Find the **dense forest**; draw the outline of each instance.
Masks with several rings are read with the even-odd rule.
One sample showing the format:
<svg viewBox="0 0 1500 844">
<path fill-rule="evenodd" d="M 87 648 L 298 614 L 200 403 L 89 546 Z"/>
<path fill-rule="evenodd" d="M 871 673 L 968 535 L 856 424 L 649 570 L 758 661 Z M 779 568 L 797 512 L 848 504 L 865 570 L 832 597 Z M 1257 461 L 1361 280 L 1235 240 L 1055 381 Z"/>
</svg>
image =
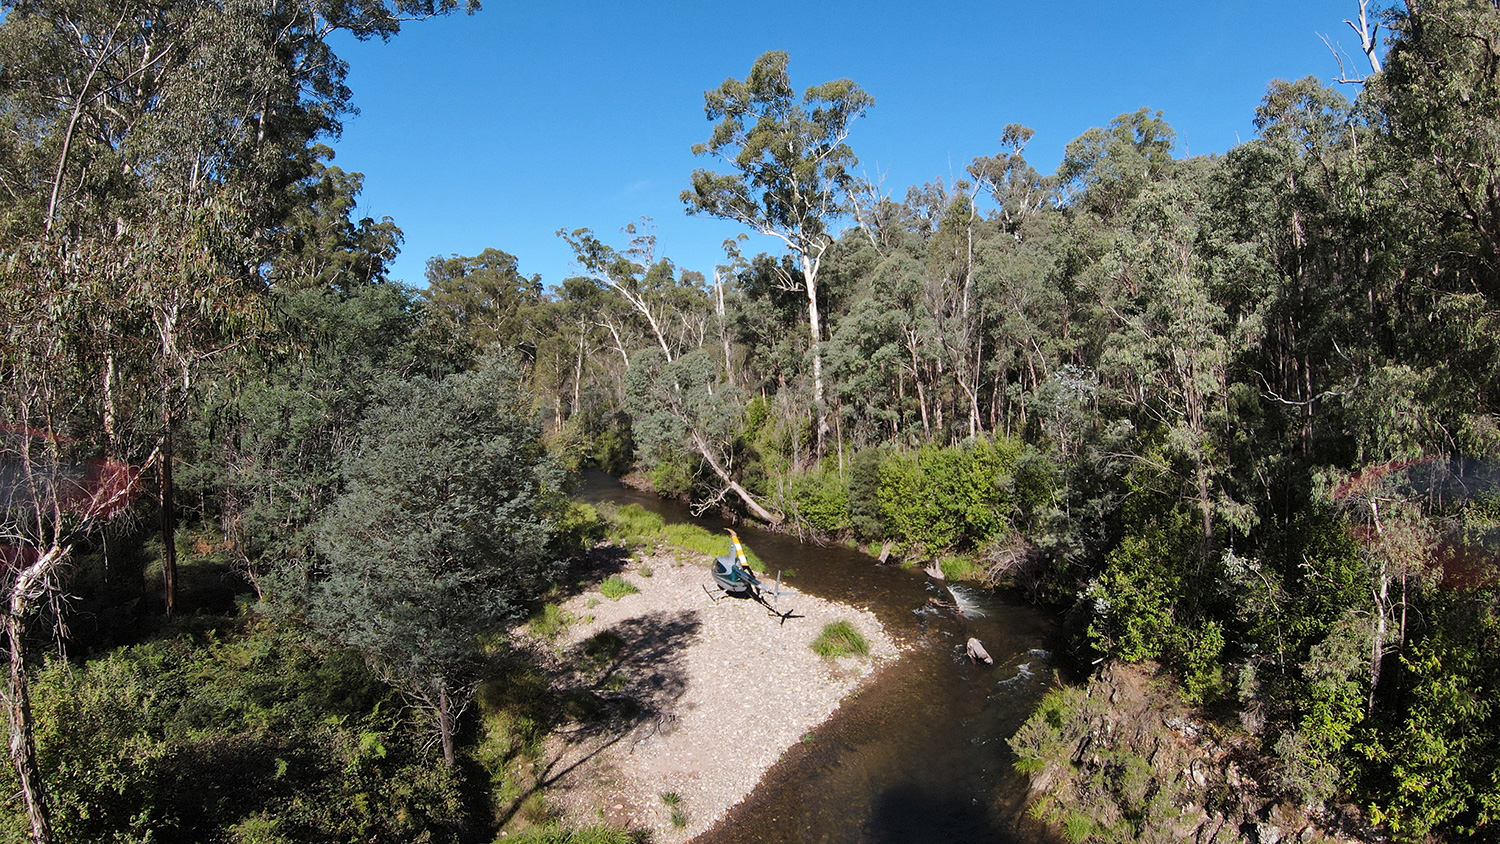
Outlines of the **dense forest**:
<svg viewBox="0 0 1500 844">
<path fill-rule="evenodd" d="M 361 176 L 333 166 L 325 140 L 352 102 L 330 32 L 388 39 L 408 22 L 457 10 L 456 0 L 348 2 L 6 2 L 0 32 L 0 356 L 6 384 L 0 415 L 8 730 L 7 841 L 486 841 L 505 820 L 507 746 L 484 714 L 521 688 L 501 631 L 525 618 L 599 535 L 595 516 L 567 501 L 569 477 L 596 467 L 713 511 L 878 549 L 957 577 L 1013 589 L 1063 616 L 1078 663 L 1149 665 L 1187 702 L 1244 725 L 1272 789 L 1297 804 L 1353 807 L 1371 833 L 1410 842 L 1493 836 L 1500 805 L 1500 589 L 1494 559 L 1500 492 L 1500 8 L 1485 0 L 1411 0 L 1384 13 L 1385 44 L 1367 26 L 1369 76 L 1334 89 L 1312 78 L 1272 83 L 1255 115 L 1258 137 L 1219 156 L 1178 157 L 1167 117 L 1145 108 L 1072 140 L 1056 173 L 1040 174 L 1024 157 L 1031 129 L 1004 125 L 995 154 L 969 162 L 964 179 L 893 190 L 857 179 L 858 119 L 876 100 L 850 79 L 795 90 L 778 51 L 707 93 L 703 169 L 683 175 L 685 211 L 731 220 L 786 247 L 750 257 L 736 239 L 710 273 L 675 266 L 642 219 L 615 236 L 565 229 L 580 274 L 547 287 L 502 249 L 430 259 L 421 289 L 387 278 L 402 235 L 394 220 L 355 219 Z"/>
</svg>

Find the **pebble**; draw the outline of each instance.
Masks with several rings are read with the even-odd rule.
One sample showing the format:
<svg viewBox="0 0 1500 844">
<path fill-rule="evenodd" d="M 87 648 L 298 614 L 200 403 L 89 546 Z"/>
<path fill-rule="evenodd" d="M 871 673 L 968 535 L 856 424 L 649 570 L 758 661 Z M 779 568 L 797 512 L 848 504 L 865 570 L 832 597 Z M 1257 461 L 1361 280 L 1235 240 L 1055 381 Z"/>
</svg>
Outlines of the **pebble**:
<svg viewBox="0 0 1500 844">
<path fill-rule="evenodd" d="M 679 698 L 662 703 L 675 728 L 669 731 L 651 730 L 652 723 L 636 725 L 634 734 L 597 736 L 588 743 L 565 745 L 555 735 L 549 747 L 562 769 L 578 764 L 547 796 L 577 823 L 598 822 L 588 806 L 634 804 L 637 815 L 628 821 L 652 829 L 657 844 L 678 844 L 705 830 L 745 797 L 782 754 L 837 710 L 841 700 L 900 650 L 869 611 L 800 594 L 790 607 L 799 616 L 780 624 L 756 603 L 732 598 L 711 603 L 700 586 L 709 580 L 707 565 L 672 566 L 669 554 L 646 559 L 656 573 L 649 579 L 622 573 L 641 592 L 614 603 L 589 591 L 564 604 L 563 610 L 578 619 L 593 615 L 592 622 L 572 624 L 555 645 L 561 651 L 621 622 L 653 616 L 659 619 L 697 622 L 698 628 L 679 650 L 627 681 L 626 691 L 640 691 L 654 674 L 680 672 L 687 684 Z M 827 623 L 840 619 L 852 622 L 870 643 L 871 656 L 830 663 L 813 653 L 808 645 Z M 672 827 L 660 793 L 679 793 L 689 823 L 683 828 Z"/>
</svg>

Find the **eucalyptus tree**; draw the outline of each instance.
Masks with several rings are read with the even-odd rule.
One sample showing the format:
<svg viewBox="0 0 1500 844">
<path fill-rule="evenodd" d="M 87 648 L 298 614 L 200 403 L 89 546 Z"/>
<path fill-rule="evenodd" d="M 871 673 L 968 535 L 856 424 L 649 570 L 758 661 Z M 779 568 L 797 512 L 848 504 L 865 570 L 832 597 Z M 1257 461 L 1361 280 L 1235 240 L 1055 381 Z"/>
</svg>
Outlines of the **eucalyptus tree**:
<svg viewBox="0 0 1500 844">
<path fill-rule="evenodd" d="M 392 36 L 404 21 L 452 10 L 456 0 L 365 0 L 352 4 L 220 2 L 87 2 L 5 3 L 0 36 L 0 189 L 7 197 L 0 215 L 0 251 L 8 275 L 3 295 L 39 305 L 25 323 L 53 339 L 37 359 L 25 331 L 9 333 L 0 352 L 11 369 L 27 368 L 27 382 L 10 384 L 4 395 L 4 423 L 25 430 L 45 418 L 46 436 L 122 464 L 157 470 L 160 488 L 167 603 L 174 599 L 171 475 L 172 437 L 203 368 L 261 324 L 266 262 L 276 252 L 296 184 L 311 172 L 314 138 L 334 129 L 349 100 L 344 67 L 326 40 L 337 29 L 363 38 Z M 6 584 L 11 616 L 20 625 L 58 594 L 59 577 L 75 546 L 98 527 L 97 520 L 58 520 L 63 530 L 16 531 L 29 565 L 14 569 Z M 24 634 L 10 641 L 9 699 L 13 702 L 10 746 L 31 814 L 33 840 L 50 839 L 43 788 L 31 759 L 29 718 L 26 714 Z"/>
<path fill-rule="evenodd" d="M 655 349 L 644 350 L 625 377 L 626 409 L 632 416 L 632 429 L 645 463 L 681 458 L 684 453 L 698 456 L 716 478 L 717 491 L 698 506 L 701 511 L 718 504 L 732 494 L 757 518 L 775 525 L 785 518 L 765 506 L 739 480 L 736 470 L 737 446 L 744 406 L 743 395 L 725 380 L 713 351 L 703 347 L 673 360 Z"/>
<path fill-rule="evenodd" d="M 788 54 L 773 50 L 758 57 L 745 80 L 731 78 L 705 94 L 705 111 L 709 121 L 717 121 L 707 142 L 693 146 L 694 154 L 714 157 L 732 167 L 732 174 L 700 169 L 693 171 L 691 188 L 681 195 L 689 214 L 706 214 L 735 221 L 756 232 L 780 240 L 800 263 L 800 278 L 784 277 L 782 282 L 806 295 L 814 400 L 818 415 L 819 452 L 827 429 L 823 373 L 823 311 L 819 299 L 819 281 L 824 258 L 838 237 L 834 227 L 850 210 L 857 160 L 847 141 L 851 123 L 875 103 L 871 96 L 851 80 L 839 79 L 808 88 L 798 103 L 787 73 Z"/>
<path fill-rule="evenodd" d="M 288 292 L 310 289 L 345 290 L 386 280 L 390 262 L 399 254 L 404 235 L 391 218 L 353 217 L 365 177 L 361 173 L 347 172 L 334 165 L 314 161 L 310 174 L 290 187 L 289 214 L 282 224 L 277 250 L 264 275 L 273 291 Z"/>
<path fill-rule="evenodd" d="M 1492 315 L 1500 295 L 1500 176 L 1497 105 L 1500 10 L 1488 3 L 1441 0 L 1412 4 L 1391 14 L 1392 38 L 1383 71 L 1367 81 L 1363 103 L 1374 109 L 1374 161 L 1364 182 L 1373 196 L 1367 199 L 1384 243 L 1391 247 L 1371 275 L 1373 300 L 1386 327 L 1381 333 L 1397 358 L 1373 374 L 1379 390 L 1400 395 L 1401 415 L 1384 419 L 1373 413 L 1364 440 L 1390 439 L 1392 447 L 1376 449 L 1369 459 L 1376 461 L 1411 453 L 1462 450 L 1491 457 L 1500 453 L 1500 441 L 1493 435 L 1497 395 L 1491 363 L 1500 352 L 1500 335 Z M 1356 400 L 1373 398 L 1368 392 L 1350 395 Z M 1371 400 L 1369 411 L 1379 411 L 1382 403 Z"/>
<path fill-rule="evenodd" d="M 733 340 L 745 350 L 744 363 L 739 372 L 742 387 L 751 392 L 779 392 L 789 389 L 804 368 L 808 346 L 806 337 L 798 330 L 804 306 L 797 295 L 782 283 L 785 278 L 800 278 L 801 271 L 790 256 L 775 257 L 762 253 L 751 260 L 733 276 L 736 307 L 727 315 Z"/>
<path fill-rule="evenodd" d="M 1142 108 L 1135 112 L 1120 115 L 1105 128 L 1093 127 L 1066 146 L 1063 159 L 1054 178 L 1065 202 L 1079 203 L 1088 210 L 1107 218 L 1125 209 L 1130 201 L 1147 185 L 1164 177 L 1171 168 L 1175 133 L 1163 118 L 1162 113 Z"/>
<path fill-rule="evenodd" d="M 1255 115 L 1260 137 L 1229 152 L 1206 197 L 1201 250 L 1213 266 L 1215 296 L 1234 323 L 1252 328 L 1259 340 L 1243 352 L 1240 365 L 1260 396 L 1267 434 L 1256 447 L 1310 458 L 1320 439 L 1325 443 L 1344 432 L 1339 410 L 1343 395 L 1361 380 L 1362 361 L 1369 359 L 1379 333 L 1370 330 L 1379 296 L 1370 284 L 1379 278 L 1378 255 L 1368 248 L 1375 233 L 1367 194 L 1371 181 L 1371 133 L 1352 105 L 1337 92 L 1308 77 L 1294 82 L 1273 81 Z"/>
<path fill-rule="evenodd" d="M 632 238 L 623 251 L 604 243 L 588 228 L 557 232 L 574 251 L 576 264 L 588 274 L 584 277 L 630 306 L 625 311 L 644 325 L 644 334 L 671 360 L 702 345 L 708 336 L 711 307 L 703 275 L 694 271 L 678 272 L 671 261 L 657 255 L 657 239 L 648 219 L 640 224 L 628 224 L 623 231 Z M 606 308 L 598 313 L 602 323 L 612 335 L 615 347 L 627 367 L 637 344 L 628 339 L 631 332 Z"/>
<path fill-rule="evenodd" d="M 1470 259 L 1476 285 L 1488 297 L 1500 296 L 1500 140 L 1500 93 L 1496 81 L 1496 65 L 1500 60 L 1500 8 L 1478 0 L 1431 0 L 1408 4 L 1391 13 L 1394 36 L 1382 72 L 1371 78 L 1366 87 L 1383 120 L 1384 139 L 1403 160 L 1402 198 L 1438 220 L 1444 251 L 1456 252 Z"/>
<path fill-rule="evenodd" d="M 421 294 L 429 314 L 446 326 L 476 351 L 494 345 L 514 351 L 529 359 L 533 357 L 538 339 L 530 323 L 543 302 L 541 276 L 526 276 L 519 271 L 517 257 L 500 250 L 489 248 L 474 256 L 431 257 L 426 266 L 427 287 Z"/>
<path fill-rule="evenodd" d="M 262 599 L 287 598 L 280 590 L 296 590 L 313 556 L 311 525 L 342 489 L 338 466 L 357 440 L 361 417 L 380 398 L 374 386 L 388 376 L 439 376 L 467 361 L 443 355 L 425 331 L 425 317 L 415 292 L 393 283 L 368 282 L 338 286 L 345 289 L 308 289 L 274 293 L 272 305 L 277 332 L 273 340 L 248 349 L 207 390 L 202 417 L 189 427 L 199 446 L 193 458 L 211 484 L 206 497 L 216 505 L 221 526 L 247 579 Z"/>
<path fill-rule="evenodd" d="M 1184 498 L 1192 500 L 1198 511 L 1202 542 L 1201 559 L 1208 560 L 1214 546 L 1216 523 L 1223 516 L 1242 531 L 1249 529 L 1253 514 L 1227 496 L 1220 480 L 1229 462 L 1220 439 L 1231 427 L 1228 405 L 1230 366 L 1243 339 L 1210 291 L 1210 267 L 1197 250 L 1199 196 L 1180 184 L 1148 188 L 1133 203 L 1130 226 L 1108 259 L 1106 271 L 1114 284 L 1111 298 L 1102 304 L 1111 314 L 1114 331 L 1100 365 L 1105 383 L 1140 422 L 1160 430 L 1169 459 L 1186 463 Z M 1162 467 L 1175 474 L 1178 470 L 1170 464 Z"/>
<path fill-rule="evenodd" d="M 1001 149 L 999 156 L 978 156 L 966 169 L 976 186 L 988 193 L 996 207 L 995 214 L 1003 230 L 1019 238 L 1026 223 L 1049 206 L 1053 196 L 1052 182 L 1039 174 L 1024 158 L 1024 149 L 1034 135 L 1034 130 L 1019 124 L 1006 124 L 999 142 Z"/>
</svg>

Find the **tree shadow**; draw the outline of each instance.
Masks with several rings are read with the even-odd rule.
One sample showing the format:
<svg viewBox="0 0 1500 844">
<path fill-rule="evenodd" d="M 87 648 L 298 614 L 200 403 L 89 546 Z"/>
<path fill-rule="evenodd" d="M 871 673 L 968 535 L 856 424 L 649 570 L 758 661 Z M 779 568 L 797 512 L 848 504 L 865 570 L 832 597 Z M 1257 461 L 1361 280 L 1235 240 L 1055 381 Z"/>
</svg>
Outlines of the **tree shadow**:
<svg viewBox="0 0 1500 844">
<path fill-rule="evenodd" d="M 620 574 L 629 569 L 632 559 L 632 551 L 628 547 L 613 542 L 598 545 L 571 560 L 562 576 L 558 578 L 558 586 L 555 600 L 561 601 L 579 594 L 611 575 Z"/>
<path fill-rule="evenodd" d="M 563 654 L 554 680 L 561 688 L 561 704 L 551 713 L 556 728 L 550 731 L 561 738 L 564 745 L 534 767 L 534 782 L 497 817 L 500 828 L 510 821 L 530 796 L 549 788 L 609 748 L 630 737 L 639 742 L 659 732 L 671 732 L 678 716 L 677 705 L 689 685 L 684 662 L 684 649 L 696 639 L 702 626 L 697 610 L 674 612 L 659 611 L 627 619 L 598 633 Z"/>
</svg>

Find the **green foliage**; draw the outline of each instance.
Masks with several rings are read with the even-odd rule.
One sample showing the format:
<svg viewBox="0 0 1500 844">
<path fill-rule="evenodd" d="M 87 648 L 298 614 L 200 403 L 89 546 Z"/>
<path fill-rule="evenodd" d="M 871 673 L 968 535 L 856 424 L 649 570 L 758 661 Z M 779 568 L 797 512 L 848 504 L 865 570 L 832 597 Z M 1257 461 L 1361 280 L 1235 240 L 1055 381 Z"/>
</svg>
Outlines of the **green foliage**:
<svg viewBox="0 0 1500 844">
<path fill-rule="evenodd" d="M 593 506 L 578 502 L 567 502 L 565 509 L 558 515 L 554 527 L 553 547 L 563 556 L 577 556 L 586 552 L 605 537 L 609 528 L 608 522 Z"/>
<path fill-rule="evenodd" d="M 690 213 L 712 215 L 742 222 L 753 229 L 783 230 L 796 233 L 799 251 L 808 254 L 821 242 L 832 240 L 823 233 L 829 217 L 843 210 L 854 181 L 850 171 L 858 161 L 845 141 L 849 124 L 873 104 L 873 98 L 847 78 L 809 88 L 799 103 L 786 73 L 788 54 L 775 50 L 759 56 L 745 80 L 730 79 L 705 95 L 707 115 L 717 122 L 707 143 L 694 146 L 694 154 L 716 156 L 737 170 L 730 176 L 700 169 L 693 172 L 693 189 L 683 192 L 682 199 Z"/>
<path fill-rule="evenodd" d="M 525 277 L 519 271 L 516 257 L 498 249 L 486 249 L 476 257 L 430 257 L 426 267 L 426 288 L 422 294 L 429 314 L 477 351 L 492 346 L 520 353 L 533 350 L 528 324 L 543 300 L 540 276 Z"/>
<path fill-rule="evenodd" d="M 1172 165 L 1171 152 L 1176 134 L 1162 118 L 1162 113 L 1141 108 L 1137 112 L 1119 115 L 1107 129 L 1092 128 L 1067 145 L 1056 178 L 1066 192 L 1090 210 L 1107 217 L 1121 210 L 1152 180 L 1160 179 Z"/>
<path fill-rule="evenodd" d="M 692 491 L 694 480 L 694 466 L 690 460 L 682 456 L 667 456 L 663 455 L 652 464 L 649 471 L 652 488 L 656 493 L 668 497 L 685 497 Z"/>
<path fill-rule="evenodd" d="M 850 499 L 849 492 L 842 478 L 826 463 L 821 470 L 815 473 L 795 475 L 789 481 L 790 509 L 797 519 L 817 531 L 827 534 L 839 533 L 850 526 Z"/>
<path fill-rule="evenodd" d="M 1181 517 L 1164 525 L 1153 522 L 1126 536 L 1110 555 L 1102 575 L 1090 584 L 1085 597 L 1092 600 L 1094 613 L 1089 629 L 1091 643 L 1106 654 L 1130 662 L 1159 659 L 1165 656 L 1178 631 L 1176 611 L 1184 578 L 1183 564 L 1192 557 L 1195 538 Z"/>
<path fill-rule="evenodd" d="M 1076 737 L 1073 732 L 1084 720 L 1082 713 L 1087 701 L 1083 689 L 1079 687 L 1063 687 L 1048 691 L 1030 716 L 1008 742 L 1016 757 L 1014 765 L 1017 771 L 1025 775 L 1034 777 L 1051 767 L 1070 762 Z"/>
<path fill-rule="evenodd" d="M 1011 474 L 1019 452 L 1019 444 L 1010 440 L 979 440 L 957 447 L 925 446 L 913 453 L 891 453 L 880 463 L 878 497 L 883 517 L 897 538 L 933 552 L 961 548 L 973 548 L 1004 535 L 1010 528 L 1009 520 L 1015 509 L 1010 487 Z"/>
<path fill-rule="evenodd" d="M 639 589 L 618 574 L 607 577 L 600 585 L 600 593 L 611 600 L 618 600 L 626 595 L 639 593 Z"/>
<path fill-rule="evenodd" d="M 661 544 L 669 546 L 678 552 L 686 552 L 696 561 L 705 561 L 730 552 L 732 547 L 728 536 L 711 532 L 697 525 L 685 523 L 666 524 L 662 517 L 633 503 L 620 508 L 608 516 L 612 526 L 610 536 L 618 541 L 631 544 Z M 746 558 L 754 570 L 765 571 L 765 565 L 751 548 L 742 543 Z"/>
<path fill-rule="evenodd" d="M 506 360 L 488 357 L 477 370 L 435 382 L 417 378 L 392 386 L 391 402 L 366 417 L 362 445 L 345 464 L 346 490 L 318 523 L 319 551 L 326 564 L 308 596 L 308 619 L 330 639 L 360 651 L 402 692 L 429 706 L 437 718 L 445 756 L 453 764 L 452 736 L 470 677 L 482 655 L 481 637 L 520 618 L 559 570 L 562 556 L 554 546 L 556 520 L 566 509 L 559 493 L 560 476 L 540 451 L 539 433 L 529 420 L 526 398 Z"/>
<path fill-rule="evenodd" d="M 239 560 L 258 587 L 272 593 L 281 585 L 272 574 L 286 566 L 305 566 L 314 549 L 312 523 L 341 490 L 340 461 L 347 457 L 361 417 L 380 400 L 377 388 L 387 371 L 412 371 L 432 364 L 415 336 L 419 323 L 411 291 L 389 284 L 350 284 L 338 289 L 304 286 L 279 293 L 272 303 L 286 352 L 247 361 L 243 378 L 222 385 L 208 411 L 215 425 L 214 435 L 189 429 L 214 445 L 201 456 L 201 471 L 188 479 L 188 485 L 215 494 Z"/>
<path fill-rule="evenodd" d="M 402 708 L 353 653 L 311 650 L 292 632 L 263 620 L 249 620 L 244 630 L 201 641 L 179 638 L 151 641 L 76 665 L 51 661 L 32 685 L 40 760 L 48 783 L 58 841 L 143 842 L 162 840 L 219 840 L 227 832 L 246 841 L 457 841 L 468 825 L 457 775 L 418 751 L 424 739 L 402 716 Z M 6 826 L 24 823 L 24 814 L 8 816 Z M 14 770 L 6 769 L 6 787 L 13 787 Z"/>
<path fill-rule="evenodd" d="M 577 828 L 568 828 L 552 825 L 532 828 L 502 839 L 497 839 L 497 844 L 501 841 L 511 844 L 644 844 L 649 839 L 644 833 L 627 831 L 603 825 Z"/>
<path fill-rule="evenodd" d="M 1368 763 L 1368 792 L 1372 819 L 1390 830 L 1397 840 L 1417 842 L 1444 835 L 1486 838 L 1500 820 L 1500 732 L 1495 715 L 1496 690 L 1500 687 L 1500 622 L 1495 609 L 1494 588 L 1442 596 L 1431 609 L 1440 610 L 1443 623 L 1401 657 L 1402 706 L 1383 730 L 1369 733 L 1357 750 Z"/>
<path fill-rule="evenodd" d="M 849 461 L 847 488 L 849 523 L 857 539 L 867 542 L 880 540 L 891 535 L 881 510 L 879 494 L 880 484 L 880 467 L 884 457 L 883 450 L 871 448 L 857 452 Z"/>
<path fill-rule="evenodd" d="M 1238 584 L 1235 593 L 1240 621 L 1255 647 L 1282 660 L 1304 661 L 1315 644 L 1324 640 L 1351 610 L 1363 612 L 1372 603 L 1369 591 L 1370 559 L 1352 535 L 1346 522 L 1327 504 L 1314 504 L 1303 511 L 1288 525 L 1268 537 L 1260 560 L 1238 561 L 1226 573 L 1226 578 Z"/>
<path fill-rule="evenodd" d="M 848 621 L 840 620 L 828 623 L 810 645 L 811 649 L 822 657 L 830 659 L 852 655 L 866 656 L 869 652 L 869 644 L 862 634 Z"/>
<path fill-rule="evenodd" d="M 1227 690 L 1223 674 L 1223 661 L 1225 642 L 1222 626 L 1218 621 L 1209 620 L 1194 628 L 1179 631 L 1174 647 L 1173 662 L 1178 669 L 1184 700 L 1191 704 L 1200 704 L 1214 700 Z"/>
</svg>

